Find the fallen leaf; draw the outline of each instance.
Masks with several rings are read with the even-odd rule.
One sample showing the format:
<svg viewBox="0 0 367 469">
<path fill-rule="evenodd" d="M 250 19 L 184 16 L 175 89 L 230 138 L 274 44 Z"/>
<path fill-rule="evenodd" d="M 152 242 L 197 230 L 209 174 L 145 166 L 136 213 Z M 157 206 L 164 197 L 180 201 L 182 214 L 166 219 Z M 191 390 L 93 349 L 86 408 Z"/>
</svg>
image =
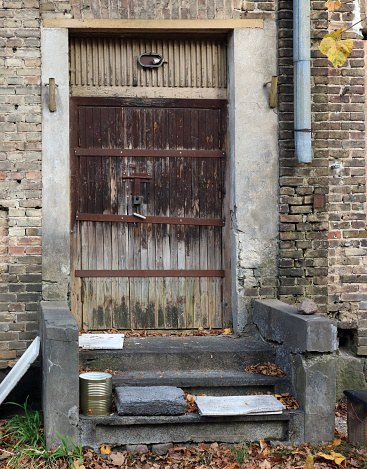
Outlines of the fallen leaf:
<svg viewBox="0 0 367 469">
<path fill-rule="evenodd" d="M 110 455 L 110 458 L 113 464 L 117 466 L 122 466 L 125 462 L 126 458 L 124 454 L 119 452 L 115 453 L 111 453 Z"/>
<path fill-rule="evenodd" d="M 109 455 L 111 452 L 111 447 L 107 445 L 103 444 L 102 444 L 100 448 L 100 450 L 101 454 L 105 455 Z"/>
<path fill-rule="evenodd" d="M 225 336 L 226 335 L 231 334 L 232 330 L 229 328 L 225 328 L 224 331 Z"/>
<path fill-rule="evenodd" d="M 260 445 L 262 452 L 267 446 L 267 444 L 264 439 L 260 439 Z"/>
<path fill-rule="evenodd" d="M 336 452 L 332 451 L 331 450 L 330 455 L 321 452 L 317 453 L 317 456 L 324 458 L 324 459 L 333 461 L 337 464 L 339 465 L 346 459 L 343 455 L 339 453 L 334 453 Z"/>
<path fill-rule="evenodd" d="M 306 458 L 306 463 L 304 467 L 306 469 L 312 469 L 314 464 L 314 459 L 313 455 L 309 454 L 308 454 Z"/>
<path fill-rule="evenodd" d="M 341 443 L 341 439 L 339 438 L 335 438 L 331 446 L 332 447 L 336 447 L 340 445 Z"/>
<path fill-rule="evenodd" d="M 271 464 L 268 460 L 264 460 L 263 462 L 259 464 L 259 468 L 264 469 L 271 469 Z"/>
<path fill-rule="evenodd" d="M 85 467 L 79 459 L 77 459 L 73 461 L 72 466 L 75 469 L 85 469 Z"/>
</svg>

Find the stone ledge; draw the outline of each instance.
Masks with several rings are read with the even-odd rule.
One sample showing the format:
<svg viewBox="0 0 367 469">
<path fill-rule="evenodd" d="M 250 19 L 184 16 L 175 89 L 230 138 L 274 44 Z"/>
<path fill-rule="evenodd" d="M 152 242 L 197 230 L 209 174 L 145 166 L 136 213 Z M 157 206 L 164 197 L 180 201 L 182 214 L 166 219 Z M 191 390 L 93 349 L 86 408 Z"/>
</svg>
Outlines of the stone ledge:
<svg viewBox="0 0 367 469">
<path fill-rule="evenodd" d="M 316 315 L 302 315 L 298 313 L 296 307 L 284 303 L 275 299 L 268 299 L 266 300 L 255 300 L 253 307 L 253 319 L 259 330 L 263 338 L 289 347 L 291 351 L 296 353 L 311 352 L 317 352 L 322 353 L 329 352 L 333 352 L 338 349 L 337 336 L 337 328 L 334 322 L 326 318 Z"/>
<path fill-rule="evenodd" d="M 44 338 L 47 340 L 68 341 L 67 342 L 74 341 L 78 342 L 78 338 L 79 336 L 77 323 L 74 317 L 71 313 L 66 302 L 46 301 L 41 301 L 40 304 L 41 312 L 45 327 L 44 328 Z"/>
</svg>

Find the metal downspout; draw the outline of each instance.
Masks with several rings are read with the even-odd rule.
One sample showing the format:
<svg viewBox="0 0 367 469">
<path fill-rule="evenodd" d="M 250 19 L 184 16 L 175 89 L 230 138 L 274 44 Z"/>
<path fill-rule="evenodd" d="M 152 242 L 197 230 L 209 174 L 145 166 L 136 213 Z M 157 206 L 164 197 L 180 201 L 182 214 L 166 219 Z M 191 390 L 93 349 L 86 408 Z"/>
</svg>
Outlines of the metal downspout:
<svg viewBox="0 0 367 469">
<path fill-rule="evenodd" d="M 294 123 L 295 149 L 298 161 L 301 163 L 308 163 L 312 161 L 311 146 L 311 80 L 310 63 L 311 59 L 310 54 L 310 0 L 293 0 L 293 45 L 294 79 Z"/>
</svg>

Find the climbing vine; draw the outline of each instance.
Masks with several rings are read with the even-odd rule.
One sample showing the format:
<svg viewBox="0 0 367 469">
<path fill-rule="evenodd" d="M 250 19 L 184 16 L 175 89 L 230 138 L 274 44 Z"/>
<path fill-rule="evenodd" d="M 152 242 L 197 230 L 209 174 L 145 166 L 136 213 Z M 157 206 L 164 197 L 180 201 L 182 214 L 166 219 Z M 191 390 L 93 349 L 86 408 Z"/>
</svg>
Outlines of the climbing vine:
<svg viewBox="0 0 367 469">
<path fill-rule="evenodd" d="M 341 28 L 338 30 L 324 36 L 319 46 L 321 53 L 327 56 L 335 69 L 343 65 L 347 59 L 351 54 L 353 50 L 353 39 L 342 39 L 341 37 L 344 32 L 352 28 L 366 19 L 366 17 L 363 18 L 348 28 Z M 332 13 L 340 8 L 341 4 L 340 0 L 329 0 L 325 3 L 325 7 Z"/>
</svg>

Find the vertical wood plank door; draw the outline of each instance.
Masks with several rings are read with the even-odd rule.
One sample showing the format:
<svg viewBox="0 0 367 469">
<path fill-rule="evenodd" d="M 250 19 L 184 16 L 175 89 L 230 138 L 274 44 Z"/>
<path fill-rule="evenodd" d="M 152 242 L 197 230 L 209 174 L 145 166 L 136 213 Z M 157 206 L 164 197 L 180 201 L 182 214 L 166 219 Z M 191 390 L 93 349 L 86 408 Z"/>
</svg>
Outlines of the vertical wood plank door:
<svg viewBox="0 0 367 469">
<path fill-rule="evenodd" d="M 71 98 L 71 178 L 72 234 L 71 239 L 72 261 L 72 310 L 81 327 L 91 330 L 126 329 L 172 329 L 221 328 L 230 325 L 229 308 L 229 290 L 226 286 L 228 267 L 225 228 L 226 121 L 227 117 L 226 100 L 189 100 L 102 98 Z"/>
</svg>

